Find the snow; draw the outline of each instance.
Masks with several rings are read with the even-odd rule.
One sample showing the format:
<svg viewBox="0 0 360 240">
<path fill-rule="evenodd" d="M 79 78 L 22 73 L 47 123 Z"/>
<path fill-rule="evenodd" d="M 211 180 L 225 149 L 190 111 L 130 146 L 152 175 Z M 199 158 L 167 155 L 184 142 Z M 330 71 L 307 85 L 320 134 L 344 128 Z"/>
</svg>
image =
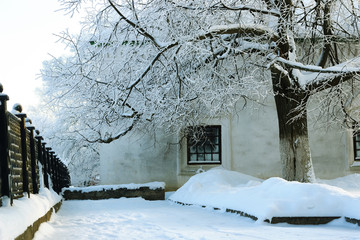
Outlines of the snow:
<svg viewBox="0 0 360 240">
<path fill-rule="evenodd" d="M 3 205 L 0 209 L 0 240 L 8 240 L 13 239 L 21 234 L 26 230 L 28 226 L 32 225 L 38 219 L 43 216 L 56 204 L 61 201 L 61 196 L 57 195 L 53 190 L 49 190 L 43 187 L 38 194 L 30 194 L 30 198 L 27 198 L 28 194 L 24 192 L 24 197 L 13 201 L 13 205 L 10 207 L 10 201 L 7 197 L 3 197 Z"/>
<path fill-rule="evenodd" d="M 254 216 L 260 221 L 274 217 L 335 216 L 347 217 L 360 219 L 360 191 L 351 191 L 360 186 L 352 187 L 354 183 L 360 183 L 360 175 L 351 175 L 346 178 L 332 181 L 332 185 L 321 183 L 308 183 L 290 182 L 280 178 L 275 177 L 262 181 L 249 176 L 219 168 L 216 168 L 209 171 L 194 176 L 175 193 L 170 198 L 170 200 L 187 204 L 191 204 L 226 209 L 238 210 Z"/>
<path fill-rule="evenodd" d="M 360 196 L 360 174 L 356 173 L 354 174 L 353 174 L 335 179 L 329 180 L 317 179 L 318 184 L 319 183 L 323 183 L 329 185 L 338 187 L 343 189 L 349 192 L 351 192 L 355 194 Z"/>
<path fill-rule="evenodd" d="M 165 189 L 165 183 L 163 182 L 149 182 L 151 183 L 138 184 L 132 183 L 128 184 L 112 185 L 101 185 L 85 187 L 75 187 L 63 188 L 63 192 L 68 190 L 69 191 L 90 192 L 108 190 L 115 190 L 123 188 L 134 190 L 143 187 L 147 187 L 152 190 L 159 189 L 159 188 L 164 189 Z"/>
<path fill-rule="evenodd" d="M 247 32 L 245 31 L 251 30 L 255 32 L 253 33 L 260 32 L 262 33 L 258 35 L 262 35 L 264 33 L 271 35 L 273 37 L 278 38 L 277 34 L 272 30 L 274 29 L 269 28 L 266 26 L 259 24 L 245 24 L 247 25 L 241 24 L 229 24 L 225 25 L 217 25 L 210 27 L 209 32 L 213 33 L 222 32 L 243 32 L 241 31 Z"/>
<path fill-rule="evenodd" d="M 359 161 L 355 161 L 351 166 L 351 167 L 355 167 L 360 166 L 360 162 Z"/>
<path fill-rule="evenodd" d="M 276 62 L 280 62 L 293 67 L 295 70 L 293 73 L 298 79 L 299 84 L 304 88 L 308 84 L 310 84 L 317 81 L 321 81 L 325 79 L 330 79 L 339 75 L 343 75 L 349 73 L 356 73 L 360 71 L 360 57 L 356 57 L 352 59 L 348 60 L 337 65 L 326 68 L 322 68 L 318 66 L 310 65 L 305 65 L 301 63 L 294 61 L 290 61 L 280 57 L 273 55 L 269 55 L 269 57 L 274 59 L 268 64 L 268 68 Z"/>
<path fill-rule="evenodd" d="M 317 179 L 317 183 L 309 183 L 289 182 L 276 177 L 265 180 L 221 168 L 216 168 L 196 174 L 176 192 L 166 193 L 166 201 L 147 201 L 141 198 L 126 198 L 102 200 L 80 200 L 64 201 L 60 211 L 52 216 L 50 222 L 43 223 L 35 236 L 34 240 L 49 239 L 189 239 L 207 239 L 211 240 L 226 239 L 240 239 L 244 240 L 257 239 L 325 239 L 360 239 L 359 226 L 345 222 L 344 216 L 360 219 L 360 174 L 354 174 L 332 180 L 325 180 Z M 59 200 L 59 196 L 45 189 L 38 196 L 32 194 L 30 199 L 26 198 L 16 200 L 13 207 L 6 206 L 0 208 L 0 239 L 10 239 L 24 231 L 27 224 L 17 221 L 19 219 L 29 222 L 34 221 L 35 217 L 30 221 L 28 217 L 36 214 L 43 215 L 47 209 Z M 335 220 L 328 224 L 317 226 L 297 226 L 285 224 L 272 225 L 261 221 L 272 216 L 341 216 L 342 218 Z M 224 212 L 227 208 L 252 214 L 259 218 L 257 222 L 233 213 Z M 112 185 L 112 187 L 135 187 L 139 184 Z M 155 187 L 163 186 L 163 183 L 155 182 L 147 185 Z M 174 201 L 192 204 L 192 206 L 182 206 Z M 104 186 L 94 186 L 93 189 L 104 189 Z M 85 191 L 85 188 L 69 188 Z M 46 201 L 38 204 L 38 198 Z M 20 222 L 21 228 L 13 222 Z"/>
<path fill-rule="evenodd" d="M 96 200 L 87 200 L 65 201 L 58 213 L 54 214 L 50 222 L 42 224 L 35 236 L 34 240 L 50 239 L 59 240 L 75 239 L 80 240 L 123 239 L 132 240 L 136 239 L 191 240 L 238 240 L 253 240 L 260 239 L 265 240 L 314 239 L 321 240 L 338 239 L 349 240 L 360 239 L 359 227 L 346 223 L 342 218 L 326 225 L 316 226 L 294 226 L 286 224 L 271 225 L 266 223 L 256 224 L 251 220 L 237 215 L 193 206 L 183 206 L 166 201 L 146 201 L 140 198 L 122 199 Z"/>
</svg>

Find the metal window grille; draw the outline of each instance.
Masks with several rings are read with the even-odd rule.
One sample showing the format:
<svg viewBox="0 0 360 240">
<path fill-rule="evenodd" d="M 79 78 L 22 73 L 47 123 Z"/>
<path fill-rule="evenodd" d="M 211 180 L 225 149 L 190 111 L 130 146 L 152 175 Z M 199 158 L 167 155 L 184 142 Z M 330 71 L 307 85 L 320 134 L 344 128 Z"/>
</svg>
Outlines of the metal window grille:
<svg viewBox="0 0 360 240">
<path fill-rule="evenodd" d="M 187 148 L 188 164 L 221 164 L 221 126 L 197 126 L 195 127 L 189 127 L 187 133 Z"/>
<path fill-rule="evenodd" d="M 359 132 L 355 132 L 353 137 L 354 153 L 354 160 L 356 161 L 360 161 L 360 132 L 358 131 Z"/>
</svg>

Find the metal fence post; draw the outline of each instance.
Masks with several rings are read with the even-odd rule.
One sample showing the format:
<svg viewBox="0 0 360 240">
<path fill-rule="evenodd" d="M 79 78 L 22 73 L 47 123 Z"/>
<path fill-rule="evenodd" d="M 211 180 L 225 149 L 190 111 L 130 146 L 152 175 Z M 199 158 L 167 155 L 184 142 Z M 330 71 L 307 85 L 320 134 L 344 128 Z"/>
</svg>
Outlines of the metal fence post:
<svg viewBox="0 0 360 240">
<path fill-rule="evenodd" d="M 51 161 L 52 156 L 51 155 L 51 147 L 46 147 L 47 159 L 46 158 L 47 162 L 47 167 L 46 167 L 48 175 L 48 180 L 49 178 L 50 176 L 50 180 L 52 178 L 52 174 Z M 48 188 L 50 189 L 50 184 L 48 184 Z"/>
<path fill-rule="evenodd" d="M 48 160 L 48 151 L 46 147 L 45 148 L 46 143 L 44 141 L 42 144 L 43 152 L 42 150 L 43 154 L 43 161 L 44 177 L 44 184 L 46 188 L 49 188 L 48 175 L 48 168 L 47 164 Z"/>
<path fill-rule="evenodd" d="M 0 86 L 0 193 L 0 197 L 5 196 L 11 197 L 10 196 L 10 182 L 9 177 L 10 171 L 9 164 L 8 131 L 7 105 L 7 102 L 9 99 L 8 95 L 2 93 L 3 91 L 3 87 L 1 83 Z"/>
</svg>

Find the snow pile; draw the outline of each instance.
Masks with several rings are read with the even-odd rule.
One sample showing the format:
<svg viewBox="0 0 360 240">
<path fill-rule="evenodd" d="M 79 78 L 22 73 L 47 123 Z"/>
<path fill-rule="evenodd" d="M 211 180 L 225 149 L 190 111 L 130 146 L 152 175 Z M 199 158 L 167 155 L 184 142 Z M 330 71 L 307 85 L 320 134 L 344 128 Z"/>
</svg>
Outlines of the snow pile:
<svg viewBox="0 0 360 240">
<path fill-rule="evenodd" d="M 317 179 L 318 184 L 319 183 L 323 183 L 329 185 L 338 187 L 350 192 L 360 195 L 360 174 L 354 173 L 356 174 L 353 174 L 335 179 L 331 180 L 327 180 Z"/>
<path fill-rule="evenodd" d="M 224 209 L 238 210 L 257 217 L 261 221 L 275 217 L 294 217 L 317 216 L 321 217 L 330 216 L 343 216 L 360 219 L 360 193 L 348 190 L 353 188 L 349 187 L 350 180 L 360 183 L 360 175 L 353 175 L 348 177 L 348 181 L 342 179 L 331 181 L 332 185 L 337 184 L 343 188 L 326 184 L 318 183 L 308 183 L 290 182 L 276 177 L 263 181 L 250 176 L 218 168 L 216 168 L 194 176 L 168 199 L 187 204 L 204 205 Z"/>
<path fill-rule="evenodd" d="M 39 194 L 31 194 L 30 198 L 27 197 L 27 193 L 25 193 L 23 197 L 14 201 L 12 206 L 10 206 L 10 199 L 3 197 L 3 205 L 0 209 L 0 240 L 7 240 L 14 239 L 21 234 L 26 230 L 28 226 L 32 225 L 38 219 L 43 216 L 56 204 L 61 201 L 62 198 L 53 191 L 46 188 L 41 188 Z"/>
<path fill-rule="evenodd" d="M 138 184 L 132 183 L 128 184 L 112 185 L 101 185 L 85 187 L 75 187 L 63 188 L 62 192 L 67 191 L 71 191 L 71 192 L 75 191 L 84 192 L 82 193 L 101 191 L 111 190 L 115 190 L 124 188 L 127 189 L 134 190 L 138 189 L 142 187 L 147 187 L 152 190 L 159 189 L 159 188 L 164 189 L 165 189 L 165 183 L 163 182 L 149 182 L 151 183 Z"/>
</svg>

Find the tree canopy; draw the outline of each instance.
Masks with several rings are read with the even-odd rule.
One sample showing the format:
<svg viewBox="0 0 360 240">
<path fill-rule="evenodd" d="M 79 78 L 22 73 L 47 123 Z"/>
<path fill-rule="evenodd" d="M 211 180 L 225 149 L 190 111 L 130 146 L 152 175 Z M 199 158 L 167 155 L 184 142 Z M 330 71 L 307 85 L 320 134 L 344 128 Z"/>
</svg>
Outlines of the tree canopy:
<svg viewBox="0 0 360 240">
<path fill-rule="evenodd" d="M 360 21 L 359 2 L 351 0 L 197 0 L 190 1 L 180 0 L 111 0 L 105 1 L 61 0 L 65 10 L 72 15 L 86 6 L 88 12 L 81 31 L 76 37 L 64 31 L 60 37 L 73 52 L 70 56 L 54 59 L 45 63 L 42 74 L 46 89 L 45 95 L 58 117 L 64 121 L 73 120 L 72 124 L 66 126 L 67 132 L 79 136 L 88 143 L 109 143 L 135 129 L 142 131 L 159 127 L 172 131 L 200 122 L 204 119 L 231 113 L 238 102 L 262 102 L 266 96 L 274 95 L 279 121 L 280 148 L 284 178 L 291 180 L 310 181 L 312 171 L 307 132 L 307 104 L 310 97 L 321 96 L 317 106 L 329 105 L 333 103 L 342 105 L 351 95 L 360 70 L 360 60 L 358 49 L 350 46 L 358 45 Z"/>
</svg>

